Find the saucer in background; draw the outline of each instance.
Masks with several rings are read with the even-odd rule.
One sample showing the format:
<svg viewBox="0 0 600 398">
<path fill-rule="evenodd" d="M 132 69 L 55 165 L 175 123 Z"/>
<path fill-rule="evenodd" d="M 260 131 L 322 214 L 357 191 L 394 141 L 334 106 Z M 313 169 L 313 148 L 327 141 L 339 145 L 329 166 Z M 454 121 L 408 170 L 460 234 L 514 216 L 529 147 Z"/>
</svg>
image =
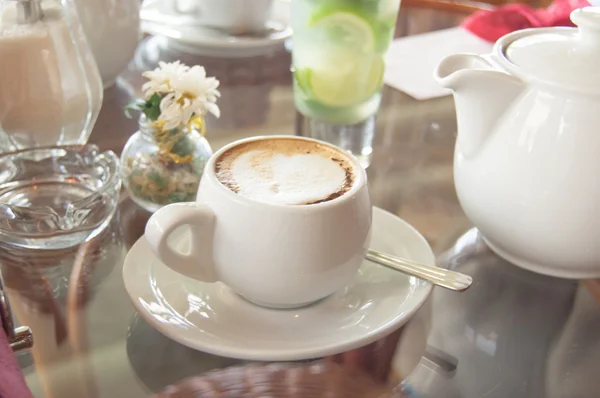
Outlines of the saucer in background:
<svg viewBox="0 0 600 398">
<path fill-rule="evenodd" d="M 273 4 L 271 15 L 267 22 L 265 32 L 242 35 L 233 35 L 226 32 L 198 25 L 193 17 L 174 13 L 170 0 L 148 0 L 143 3 L 140 13 L 142 32 L 167 38 L 169 47 L 189 54 L 220 57 L 247 57 L 267 54 L 284 47 L 284 42 L 291 37 L 292 33 L 290 25 L 290 1 L 276 0 Z"/>
</svg>

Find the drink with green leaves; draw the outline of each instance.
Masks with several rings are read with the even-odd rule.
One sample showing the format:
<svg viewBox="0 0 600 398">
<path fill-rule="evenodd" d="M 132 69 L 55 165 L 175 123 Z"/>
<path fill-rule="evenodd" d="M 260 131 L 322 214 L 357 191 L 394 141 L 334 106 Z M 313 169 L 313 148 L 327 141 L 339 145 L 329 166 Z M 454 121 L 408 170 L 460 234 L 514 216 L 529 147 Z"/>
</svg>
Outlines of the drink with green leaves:
<svg viewBox="0 0 600 398">
<path fill-rule="evenodd" d="M 375 114 L 379 106 L 385 63 L 385 55 L 393 36 L 400 0 L 292 0 L 294 93 L 294 97 L 297 110 L 309 118 L 328 123 L 344 125 L 352 125 L 362 122 Z"/>
</svg>

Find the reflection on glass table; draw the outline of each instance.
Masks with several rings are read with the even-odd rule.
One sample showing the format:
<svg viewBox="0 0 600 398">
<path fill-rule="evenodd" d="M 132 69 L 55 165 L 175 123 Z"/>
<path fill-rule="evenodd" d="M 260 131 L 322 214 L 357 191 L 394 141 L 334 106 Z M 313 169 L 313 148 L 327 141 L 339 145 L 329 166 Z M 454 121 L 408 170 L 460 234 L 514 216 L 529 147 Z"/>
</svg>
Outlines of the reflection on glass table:
<svg viewBox="0 0 600 398">
<path fill-rule="evenodd" d="M 433 294 L 434 324 L 429 342 L 457 359 L 456 373 L 450 377 L 438 374 L 425 362 L 407 379 L 414 389 L 425 392 L 425 396 L 444 397 L 593 397 L 600 391 L 600 384 L 594 376 L 594 367 L 585 365 L 599 359 L 600 345 L 595 337 L 600 333 L 600 306 L 588 289 L 574 281 L 559 279 L 535 274 L 517 267 L 496 256 L 484 243 L 477 230 L 471 229 L 458 238 L 455 245 L 438 257 L 439 264 L 468 273 L 474 277 L 474 286 L 463 295 L 457 296 L 438 290 Z"/>
</svg>

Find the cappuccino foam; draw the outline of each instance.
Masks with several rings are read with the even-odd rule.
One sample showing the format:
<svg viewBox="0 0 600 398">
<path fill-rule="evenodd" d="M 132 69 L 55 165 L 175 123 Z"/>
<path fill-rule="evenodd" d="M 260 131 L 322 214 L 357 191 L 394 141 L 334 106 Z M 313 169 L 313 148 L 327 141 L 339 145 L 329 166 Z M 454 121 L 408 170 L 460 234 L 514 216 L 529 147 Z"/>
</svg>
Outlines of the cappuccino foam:
<svg viewBox="0 0 600 398">
<path fill-rule="evenodd" d="M 314 142 L 297 139 L 275 138 L 243 143 L 224 152 L 216 161 L 216 174 L 219 181 L 233 192 L 253 200 L 266 203 L 292 205 L 301 205 L 314 204 L 331 200 L 341 196 L 352 188 L 355 178 L 355 172 L 353 164 L 346 154 L 331 147 Z"/>
</svg>

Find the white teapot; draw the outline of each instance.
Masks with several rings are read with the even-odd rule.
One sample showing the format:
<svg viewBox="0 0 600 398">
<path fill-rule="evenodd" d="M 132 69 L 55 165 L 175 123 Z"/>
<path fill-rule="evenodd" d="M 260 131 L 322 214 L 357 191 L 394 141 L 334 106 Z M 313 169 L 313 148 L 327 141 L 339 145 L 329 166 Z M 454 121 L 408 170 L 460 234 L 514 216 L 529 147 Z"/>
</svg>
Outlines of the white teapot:
<svg viewBox="0 0 600 398">
<path fill-rule="evenodd" d="M 570 18 L 579 28 L 563 27 L 528 29 L 511 33 L 499 39 L 490 55 L 453 55 L 442 60 L 435 73 L 439 84 L 454 91 L 458 125 L 458 133 L 454 163 L 455 185 L 460 202 L 467 216 L 479 229 L 492 249 L 507 260 L 532 271 L 564 278 L 600 278 L 600 7 L 587 7 L 573 12 Z"/>
<path fill-rule="evenodd" d="M 141 37 L 139 12 L 140 13 L 141 0 L 74 0 L 88 43 L 97 64 L 105 88 L 111 86 L 115 81 L 118 75 L 124 70 L 134 54 L 136 48 Z"/>
</svg>

